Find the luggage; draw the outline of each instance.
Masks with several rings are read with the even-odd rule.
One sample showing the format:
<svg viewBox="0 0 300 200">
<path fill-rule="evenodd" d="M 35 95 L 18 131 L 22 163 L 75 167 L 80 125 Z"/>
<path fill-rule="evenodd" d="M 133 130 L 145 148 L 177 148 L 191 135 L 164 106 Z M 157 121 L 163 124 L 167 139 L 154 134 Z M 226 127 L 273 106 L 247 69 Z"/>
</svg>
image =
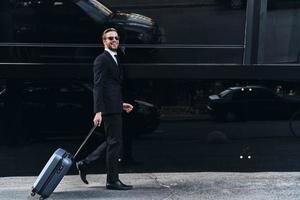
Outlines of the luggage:
<svg viewBox="0 0 300 200">
<path fill-rule="evenodd" d="M 47 163 L 32 186 L 31 196 L 35 196 L 37 194 L 41 195 L 40 196 L 39 200 L 42 200 L 48 198 L 52 193 L 60 182 L 64 176 L 69 170 L 73 164 L 77 155 L 78 155 L 80 151 L 92 134 L 96 128 L 98 126 L 94 126 L 90 131 L 88 135 L 83 142 L 77 151 L 74 156 L 63 149 L 60 148 L 56 150 Z"/>
</svg>

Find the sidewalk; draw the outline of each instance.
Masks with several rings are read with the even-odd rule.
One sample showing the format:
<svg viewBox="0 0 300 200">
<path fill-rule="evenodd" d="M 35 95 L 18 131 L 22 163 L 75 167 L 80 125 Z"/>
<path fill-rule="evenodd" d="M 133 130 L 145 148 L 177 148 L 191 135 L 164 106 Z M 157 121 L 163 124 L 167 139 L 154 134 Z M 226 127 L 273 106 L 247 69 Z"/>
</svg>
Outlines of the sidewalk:
<svg viewBox="0 0 300 200">
<path fill-rule="evenodd" d="M 212 172 L 200 172 L 198 173 L 155 173 L 133 174 L 121 174 L 120 177 L 126 183 L 134 185 L 134 189 L 129 191 L 113 191 L 104 189 L 106 175 L 88 175 L 89 185 L 86 185 L 81 182 L 78 176 L 70 175 L 66 176 L 49 199 L 50 200 L 97 200 L 101 199 L 144 200 L 177 200 L 181 199 L 188 200 L 254 200 L 298 200 L 300 195 L 300 172 L 273 172 L 251 173 L 234 173 Z M 30 197 L 30 188 L 36 177 L 4 177 L 0 178 L 0 200 L 37 200 L 38 196 Z"/>
</svg>

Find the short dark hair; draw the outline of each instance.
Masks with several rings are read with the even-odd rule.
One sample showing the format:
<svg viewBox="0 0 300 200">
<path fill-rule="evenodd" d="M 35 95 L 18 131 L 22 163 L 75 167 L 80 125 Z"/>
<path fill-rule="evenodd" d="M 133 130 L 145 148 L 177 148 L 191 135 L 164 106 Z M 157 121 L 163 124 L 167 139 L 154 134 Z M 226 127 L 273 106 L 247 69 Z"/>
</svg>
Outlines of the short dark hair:
<svg viewBox="0 0 300 200">
<path fill-rule="evenodd" d="M 105 34 L 112 31 L 118 33 L 116 29 L 114 28 L 107 28 L 109 29 L 105 29 L 103 32 L 102 37 L 103 41 L 105 38 Z"/>
</svg>

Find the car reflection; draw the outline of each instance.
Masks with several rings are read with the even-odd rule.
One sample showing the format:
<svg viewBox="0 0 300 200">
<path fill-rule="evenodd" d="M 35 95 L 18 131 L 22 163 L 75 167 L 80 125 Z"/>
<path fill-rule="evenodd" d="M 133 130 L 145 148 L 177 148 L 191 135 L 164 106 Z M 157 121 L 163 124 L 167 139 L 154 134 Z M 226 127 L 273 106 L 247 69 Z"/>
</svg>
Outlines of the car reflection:
<svg viewBox="0 0 300 200">
<path fill-rule="evenodd" d="M 136 13 L 127 13 L 118 11 L 114 11 L 100 1 L 96 0 L 41 0 L 37 1 L 23 0 L 19 1 L 12 1 L 11 4 L 15 20 L 15 29 L 16 39 L 20 42 L 39 42 L 48 43 L 52 42 L 73 43 L 97 43 L 101 42 L 101 34 L 106 28 L 111 27 L 116 28 L 121 36 L 121 43 L 132 44 L 144 44 L 161 43 L 161 32 L 157 24 L 152 18 Z"/>
<path fill-rule="evenodd" d="M 254 120 L 287 120 L 296 112 L 300 109 L 300 98 L 297 96 L 279 96 L 271 90 L 263 86 L 255 85 L 256 86 L 235 87 L 231 87 L 225 90 L 218 94 L 212 95 L 209 96 L 209 100 L 207 106 L 209 113 L 218 121 L 231 121 Z"/>
<path fill-rule="evenodd" d="M 101 34 L 106 28 L 113 27 L 117 29 L 120 36 L 120 43 L 122 47 L 122 51 L 125 52 L 125 44 L 160 44 L 162 41 L 162 34 L 159 26 L 152 18 L 136 13 L 127 13 L 118 11 L 114 11 L 100 1 L 96 0 L 41 0 L 37 1 L 23 0 L 11 2 L 13 12 L 12 13 L 14 20 L 14 42 L 45 44 L 38 47 L 23 47 L 14 53 L 16 58 L 21 62 L 91 62 L 99 53 L 98 45 L 101 45 Z M 137 51 L 129 47 L 126 51 L 126 57 L 139 54 L 141 50 Z M 144 57 L 148 59 L 149 53 L 154 49 L 141 49 L 147 51 Z M 49 49 L 47 45 L 53 45 Z"/>
<path fill-rule="evenodd" d="M 77 83 L 57 83 L 37 84 L 29 82 L 31 83 L 25 83 L 21 94 L 22 102 L 22 121 L 17 125 L 22 126 L 22 131 L 27 131 L 26 135 L 30 137 L 35 137 L 41 139 L 49 137 L 69 137 L 85 135 L 88 129 L 92 126 L 93 112 L 93 107 L 92 88 L 89 84 Z M 128 101 L 135 107 L 130 114 L 124 114 L 124 131 L 136 136 L 149 133 L 156 129 L 159 124 L 159 114 L 157 108 L 151 103 L 139 100 Z M 4 101 L 6 94 L 5 88 L 0 93 L 0 107 L 2 114 L 4 107 Z"/>
<path fill-rule="evenodd" d="M 154 43 L 161 43 L 161 33 L 156 23 L 149 17 L 140 14 L 132 13 L 126 13 L 118 11 L 114 12 L 112 11 L 102 3 L 96 0 L 77 0 L 79 1 L 74 1 L 82 10 L 99 24 L 109 27 L 116 27 L 125 37 L 123 40 L 124 43 L 147 43 L 145 44 Z"/>
</svg>

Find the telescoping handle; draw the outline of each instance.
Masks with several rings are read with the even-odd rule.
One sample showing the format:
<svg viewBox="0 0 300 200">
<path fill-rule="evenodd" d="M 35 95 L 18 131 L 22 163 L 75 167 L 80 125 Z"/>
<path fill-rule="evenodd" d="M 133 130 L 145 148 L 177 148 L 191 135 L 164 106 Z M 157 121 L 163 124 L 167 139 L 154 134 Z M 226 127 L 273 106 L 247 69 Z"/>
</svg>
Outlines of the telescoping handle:
<svg viewBox="0 0 300 200">
<path fill-rule="evenodd" d="M 78 149 L 74 156 L 74 160 L 75 159 L 83 147 L 86 143 L 87 141 L 93 133 L 97 127 L 97 126 L 94 125 L 90 131 L 89 132 L 87 136 L 84 141 L 83 141 L 81 145 Z"/>
</svg>

